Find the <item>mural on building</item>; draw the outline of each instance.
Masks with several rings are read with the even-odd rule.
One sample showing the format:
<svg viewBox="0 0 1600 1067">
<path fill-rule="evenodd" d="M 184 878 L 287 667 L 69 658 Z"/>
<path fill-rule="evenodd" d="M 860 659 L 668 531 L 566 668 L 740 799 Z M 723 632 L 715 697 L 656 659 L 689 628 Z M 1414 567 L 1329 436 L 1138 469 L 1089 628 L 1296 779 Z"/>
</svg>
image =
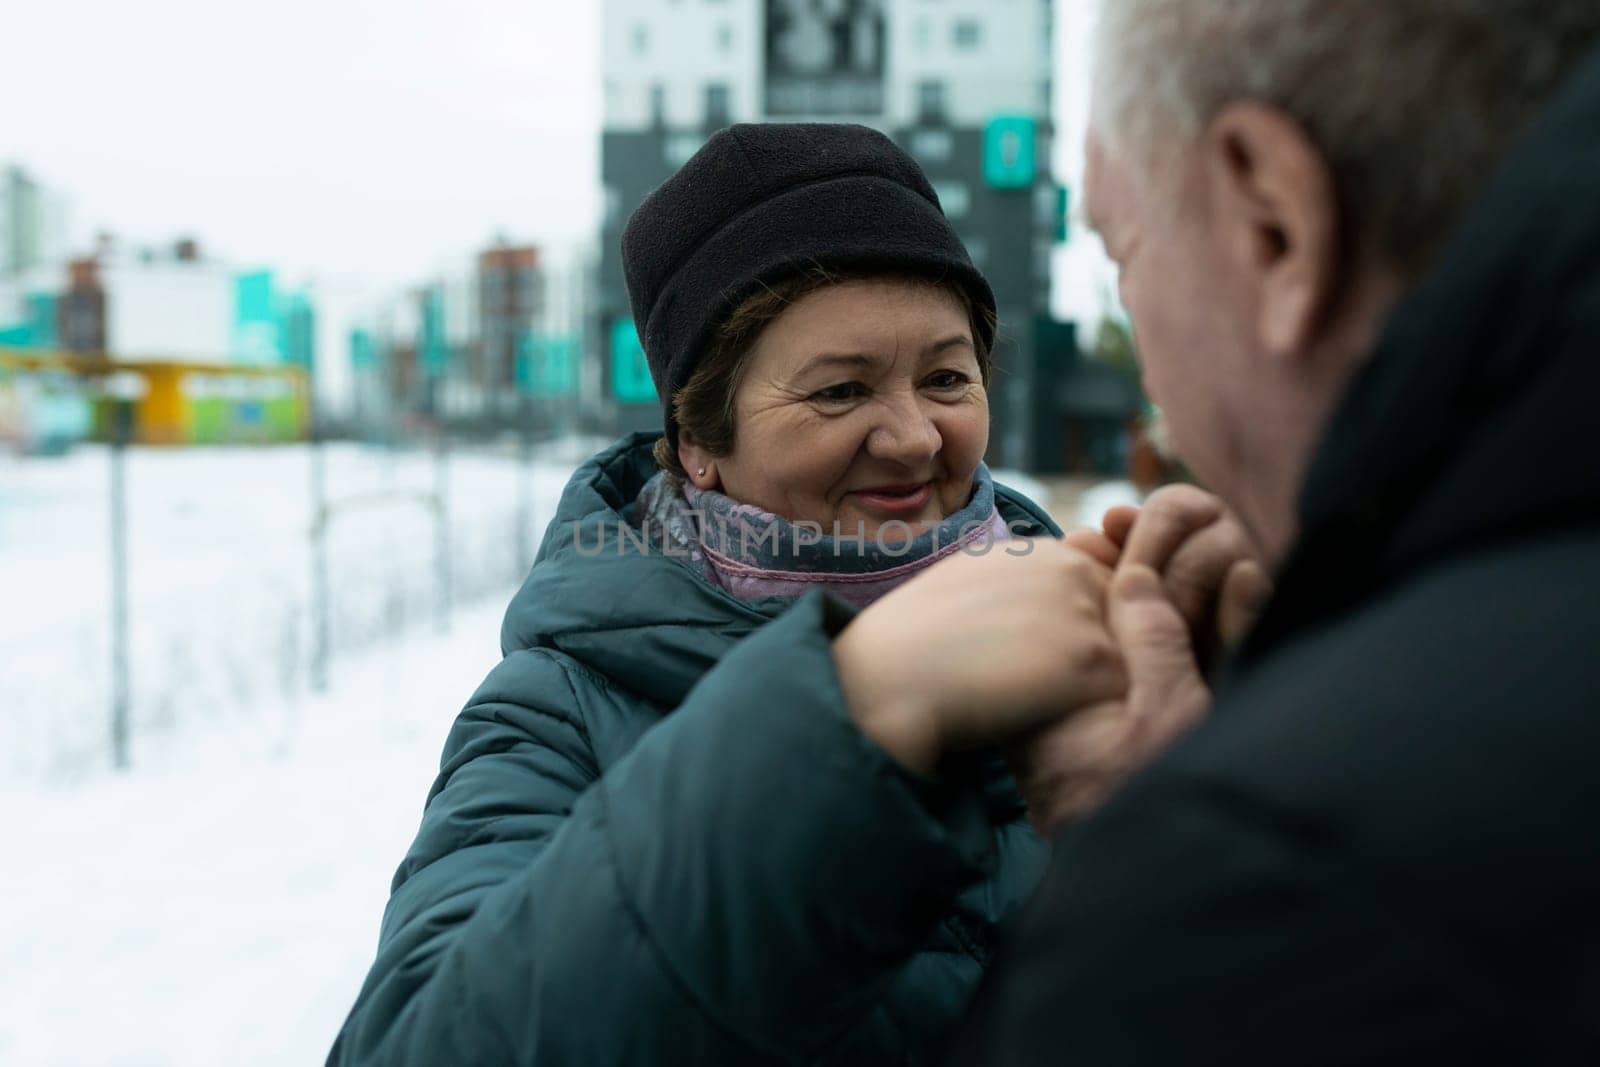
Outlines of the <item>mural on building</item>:
<svg viewBox="0 0 1600 1067">
<path fill-rule="evenodd" d="M 885 22 L 882 0 L 766 0 L 766 111 L 774 116 L 876 115 L 884 110 Z"/>
</svg>

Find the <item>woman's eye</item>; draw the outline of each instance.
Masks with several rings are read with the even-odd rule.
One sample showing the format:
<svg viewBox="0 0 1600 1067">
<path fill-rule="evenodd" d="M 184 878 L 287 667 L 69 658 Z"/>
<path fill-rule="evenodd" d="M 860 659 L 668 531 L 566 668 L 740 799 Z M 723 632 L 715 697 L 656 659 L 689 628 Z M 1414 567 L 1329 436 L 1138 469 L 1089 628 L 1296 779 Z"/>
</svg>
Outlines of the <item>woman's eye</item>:
<svg viewBox="0 0 1600 1067">
<path fill-rule="evenodd" d="M 814 393 L 811 399 L 827 403 L 841 403 L 854 399 L 859 395 L 861 387 L 858 383 L 844 383 L 825 388 Z"/>
<path fill-rule="evenodd" d="M 936 373 L 929 378 L 927 383 L 934 389 L 947 390 L 966 386 L 970 380 L 966 374 L 956 371 L 942 371 Z"/>
</svg>

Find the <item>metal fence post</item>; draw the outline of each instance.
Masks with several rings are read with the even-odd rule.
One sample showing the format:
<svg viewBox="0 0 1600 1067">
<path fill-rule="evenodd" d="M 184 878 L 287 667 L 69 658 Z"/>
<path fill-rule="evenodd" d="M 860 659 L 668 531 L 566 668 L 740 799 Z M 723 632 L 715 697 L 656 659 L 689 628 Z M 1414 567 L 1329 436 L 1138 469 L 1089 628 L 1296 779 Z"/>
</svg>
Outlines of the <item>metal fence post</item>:
<svg viewBox="0 0 1600 1067">
<path fill-rule="evenodd" d="M 327 692 L 331 633 L 327 533 L 330 518 L 326 495 L 325 446 L 313 405 L 309 423 L 312 519 L 311 586 L 312 633 L 311 681 L 314 692 Z"/>
<path fill-rule="evenodd" d="M 524 579 L 532 566 L 534 554 L 534 488 L 532 483 L 533 461 L 533 446 L 532 433 L 533 409 L 531 397 L 525 395 L 521 398 L 518 433 L 518 488 L 516 520 L 516 541 L 518 556 L 518 581 Z"/>
<path fill-rule="evenodd" d="M 126 481 L 127 448 L 131 435 L 133 410 L 132 401 L 116 397 L 111 403 L 110 496 L 111 580 L 111 738 L 112 762 L 115 769 L 126 770 L 130 767 L 129 740 L 130 681 L 128 599 L 128 547 Z"/>
<path fill-rule="evenodd" d="M 440 632 L 449 632 L 452 604 L 448 487 L 449 467 L 448 447 L 444 429 L 441 424 L 436 431 L 434 458 L 435 570 L 437 600 L 436 626 Z"/>
</svg>

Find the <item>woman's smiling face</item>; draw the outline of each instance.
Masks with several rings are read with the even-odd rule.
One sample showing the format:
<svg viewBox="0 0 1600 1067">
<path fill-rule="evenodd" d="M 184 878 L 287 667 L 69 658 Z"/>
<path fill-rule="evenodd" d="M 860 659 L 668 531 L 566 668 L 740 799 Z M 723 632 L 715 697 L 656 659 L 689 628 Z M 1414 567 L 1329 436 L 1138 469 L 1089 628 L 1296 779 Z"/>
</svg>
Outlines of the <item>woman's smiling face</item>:
<svg viewBox="0 0 1600 1067">
<path fill-rule="evenodd" d="M 693 482 L 793 521 L 816 522 L 826 531 L 877 538 L 884 524 L 898 519 L 916 532 L 961 510 L 970 500 L 975 472 L 988 444 L 989 412 L 973 331 L 964 303 L 952 292 L 935 284 L 891 279 L 842 282 L 804 295 L 762 331 L 748 356 L 734 400 L 735 447 L 726 455 L 713 457 L 690 440 L 680 441 L 680 454 Z M 904 536 L 898 526 L 882 532 L 886 543 Z"/>
</svg>

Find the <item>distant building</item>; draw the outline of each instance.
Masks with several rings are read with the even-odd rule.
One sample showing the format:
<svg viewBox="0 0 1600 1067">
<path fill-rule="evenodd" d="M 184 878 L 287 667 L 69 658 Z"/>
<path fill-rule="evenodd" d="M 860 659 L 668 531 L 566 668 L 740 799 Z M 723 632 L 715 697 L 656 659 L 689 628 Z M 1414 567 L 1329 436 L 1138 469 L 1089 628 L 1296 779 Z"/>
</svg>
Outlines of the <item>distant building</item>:
<svg viewBox="0 0 1600 1067">
<path fill-rule="evenodd" d="M 392 408 L 386 395 L 380 351 L 381 342 L 375 331 L 364 326 L 358 326 L 349 330 L 346 339 L 350 373 L 350 390 L 348 414 L 355 426 L 370 434 L 377 430 Z"/>
<path fill-rule="evenodd" d="M 478 339 L 476 349 L 477 368 L 474 376 L 482 388 L 486 407 L 495 414 L 508 414 L 516 410 L 519 383 L 518 356 L 545 318 L 545 282 L 537 247 L 498 244 L 480 253 L 477 259 L 477 311 Z"/>
<path fill-rule="evenodd" d="M 0 279 L 13 278 L 41 267 L 57 265 L 64 258 L 66 241 L 64 204 L 61 199 L 43 187 L 18 165 L 0 166 Z"/>
<path fill-rule="evenodd" d="M 0 347 L 46 349 L 57 347 L 57 295 L 65 280 L 65 212 L 61 200 L 39 185 L 20 166 L 0 166 Z"/>
<path fill-rule="evenodd" d="M 431 398 L 425 396 L 426 376 L 421 368 L 417 344 L 407 341 L 397 341 L 389 347 L 385 368 L 385 383 L 391 409 L 404 412 L 417 411 L 431 415 Z"/>
<path fill-rule="evenodd" d="M 54 349 L 58 347 L 57 316 L 58 292 L 61 286 L 60 279 L 53 273 L 48 277 L 30 278 L 25 274 L 13 282 L 0 281 L 0 348 Z"/>
<path fill-rule="evenodd" d="M 310 372 L 315 369 L 317 342 L 316 313 L 310 296 L 303 292 L 290 292 L 283 297 L 278 307 L 282 361 L 288 365 L 301 367 Z"/>
<path fill-rule="evenodd" d="M 55 342 L 69 352 L 105 354 L 115 360 L 146 360 L 267 367 L 287 363 L 311 366 L 315 318 L 309 294 L 285 290 L 270 269 L 245 270 L 202 257 L 195 241 L 186 238 L 165 249 L 119 250 L 111 240 L 102 240 L 97 255 L 71 260 L 54 293 L 30 295 L 42 307 L 47 295 L 55 311 Z"/>
<path fill-rule="evenodd" d="M 159 299 L 162 286 L 175 293 L 187 287 L 206 309 L 205 320 L 190 323 L 197 333 L 203 328 L 207 340 L 201 343 L 221 346 L 213 350 L 224 352 L 231 362 L 256 366 L 277 364 L 284 355 L 282 303 L 273 271 L 264 269 L 239 272 L 202 262 L 199 258 L 182 259 L 175 255 L 163 264 L 142 263 L 138 283 L 143 290 L 140 302 L 159 321 L 171 315 L 171 302 Z M 120 354 L 129 354 L 126 350 L 133 339 L 115 331 L 112 339 Z"/>
<path fill-rule="evenodd" d="M 68 268 L 68 284 L 57 300 L 57 337 L 60 348 L 72 353 L 99 354 L 107 352 L 106 295 L 101 279 L 98 261 L 92 258 L 72 260 Z"/>
<path fill-rule="evenodd" d="M 497 433 L 522 427 L 542 437 L 594 426 L 602 419 L 591 407 L 599 387 L 581 357 L 591 343 L 594 261 L 581 247 L 556 250 L 499 238 L 474 254 L 442 261 L 429 281 L 369 301 L 342 338 L 352 376 L 355 421 L 366 433 L 404 433 L 409 426 L 443 423 L 464 433 Z"/>
<path fill-rule="evenodd" d="M 113 260 L 100 264 L 100 278 L 105 291 L 105 350 L 115 358 L 215 362 L 232 359 L 255 364 L 274 363 L 275 337 L 268 337 L 248 346 L 239 341 L 236 311 L 240 292 L 234 271 L 219 264 L 153 257 L 133 260 Z"/>
<path fill-rule="evenodd" d="M 736 122 L 808 120 L 860 122 L 885 131 L 919 160 L 933 183 L 947 215 L 995 290 L 1004 329 L 992 397 L 991 463 L 1024 468 L 1052 462 L 1040 440 L 1036 386 L 1048 387 L 1053 367 L 1036 343 L 1035 321 L 1048 314 L 1050 251 L 1061 232 L 1065 198 L 1050 179 L 1052 39 L 1051 0 L 603 0 L 604 117 L 601 162 L 605 201 L 597 307 L 605 383 L 621 428 L 659 426 L 660 415 L 631 320 L 619 254 L 620 230 L 642 198 L 686 161 L 716 129 Z"/>
</svg>

